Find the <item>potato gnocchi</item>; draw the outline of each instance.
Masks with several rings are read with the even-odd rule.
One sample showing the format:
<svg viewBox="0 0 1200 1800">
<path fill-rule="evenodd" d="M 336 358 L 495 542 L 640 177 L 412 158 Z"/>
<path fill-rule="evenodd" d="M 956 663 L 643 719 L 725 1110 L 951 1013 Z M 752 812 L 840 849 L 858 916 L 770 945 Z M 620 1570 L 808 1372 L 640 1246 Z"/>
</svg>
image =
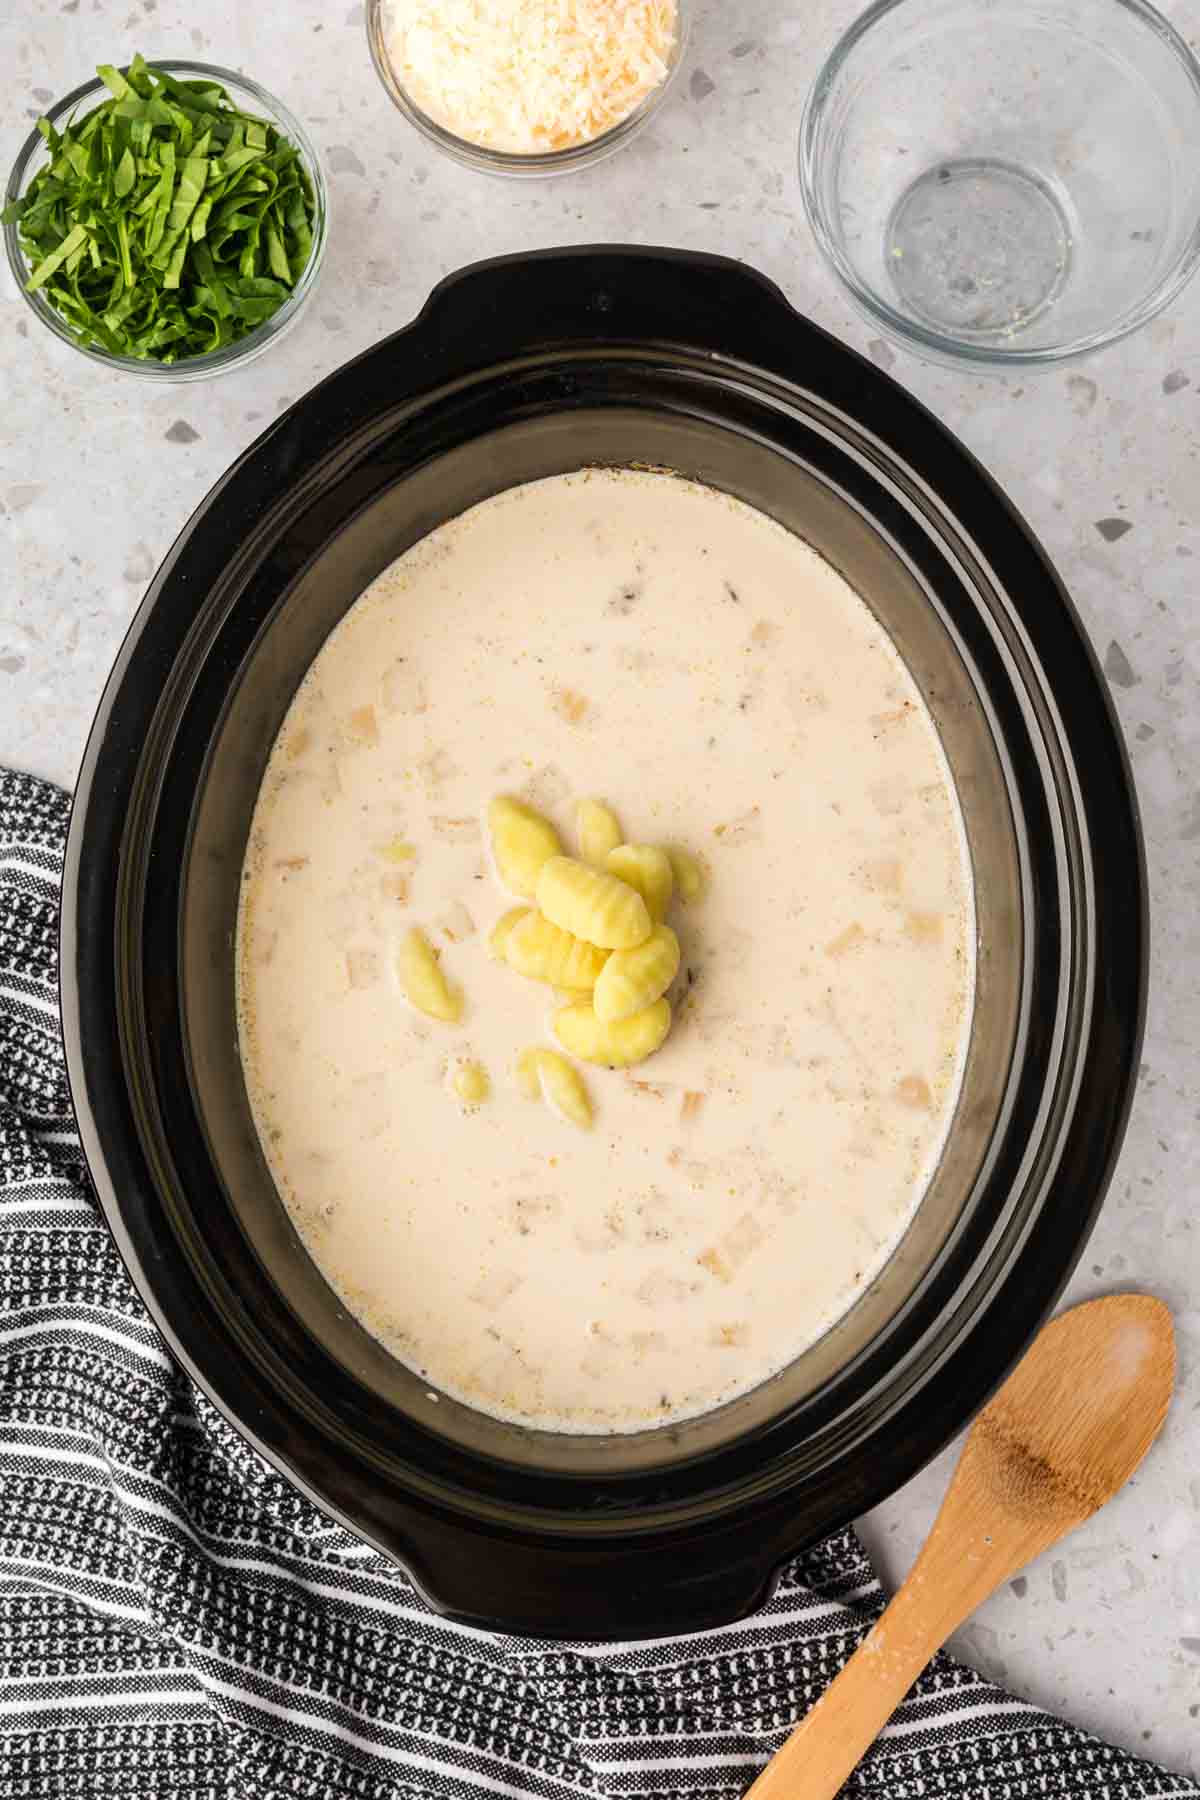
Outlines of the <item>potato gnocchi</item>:
<svg viewBox="0 0 1200 1800">
<path fill-rule="evenodd" d="M 667 853 L 658 847 L 644 844 L 622 844 L 611 851 L 606 862 L 607 869 L 641 894 L 652 922 L 656 924 L 664 920 L 670 905 L 674 884 L 673 869 Z"/>
<path fill-rule="evenodd" d="M 615 875 L 563 855 L 555 855 L 542 864 L 537 886 L 537 902 L 540 911 L 551 921 L 574 936 L 604 949 L 632 948 L 649 937 L 652 923 L 643 896 Z"/>
<path fill-rule="evenodd" d="M 547 861 L 561 853 L 561 844 L 553 825 L 533 808 L 510 796 L 496 796 L 488 807 L 488 828 L 492 853 L 498 875 L 504 886 L 519 897 L 532 899 L 536 894 L 540 872 Z"/>
<path fill-rule="evenodd" d="M 591 798 L 580 801 L 576 815 L 577 832 L 582 860 L 597 868 L 604 869 L 608 855 L 623 841 L 623 833 L 615 813 L 603 802 Z"/>
<path fill-rule="evenodd" d="M 672 1014 L 668 1000 L 661 998 L 652 1005 L 633 1015 L 614 1022 L 599 1019 L 590 1000 L 581 1000 L 563 1008 L 555 1015 L 554 1030 L 563 1048 L 580 1060 L 614 1069 L 630 1067 L 647 1059 L 661 1047 L 670 1029 Z"/>
<path fill-rule="evenodd" d="M 505 959 L 516 972 L 530 979 L 575 992 L 592 990 L 610 954 L 556 926 L 539 911 L 528 911 L 508 932 L 505 943 Z"/>
<path fill-rule="evenodd" d="M 519 906 L 511 909 L 503 915 L 493 928 L 488 940 L 488 951 L 493 960 L 503 963 L 507 961 L 507 944 L 510 936 L 518 923 L 531 915 L 532 908 Z"/>
<path fill-rule="evenodd" d="M 403 994 L 413 1006 L 426 1015 L 440 1021 L 454 1023 L 462 1017 L 463 1001 L 461 993 L 450 985 L 440 965 L 438 953 L 420 929 L 413 927 L 401 939 L 397 959 L 397 971 Z"/>
<path fill-rule="evenodd" d="M 593 1110 L 586 1087 L 578 1071 L 560 1053 L 535 1046 L 522 1052 L 517 1063 L 518 1084 L 528 1099 L 542 1099 L 563 1119 L 583 1129 L 590 1129 L 593 1122 Z"/>
<path fill-rule="evenodd" d="M 669 926 L 658 924 L 645 943 L 629 950 L 613 951 L 604 964 L 594 986 L 593 1005 L 598 1019 L 607 1024 L 617 1023 L 643 1011 L 664 995 L 676 977 L 680 963 L 679 939 Z"/>
<path fill-rule="evenodd" d="M 453 1068 L 452 1083 L 454 1092 L 465 1105 L 474 1106 L 487 1101 L 491 1091 L 491 1082 L 486 1070 L 478 1061 L 464 1059 Z"/>
<path fill-rule="evenodd" d="M 701 865 L 697 858 L 684 848 L 672 845 L 667 847 L 667 854 L 671 864 L 676 892 L 685 904 L 693 904 L 702 897 L 705 886 L 705 876 Z"/>
<path fill-rule="evenodd" d="M 527 1100 L 538 1100 L 541 1096 L 540 1077 L 538 1067 L 538 1059 L 543 1052 L 539 1047 L 531 1047 L 521 1052 L 515 1062 L 515 1075 L 518 1088 Z"/>
<path fill-rule="evenodd" d="M 491 956 L 527 978 L 556 988 L 561 1005 L 553 1023 L 558 1042 L 581 1060 L 616 1069 L 633 1067 L 655 1053 L 669 1034 L 673 1012 L 666 997 L 682 964 L 679 939 L 663 921 L 676 893 L 685 901 L 697 899 L 704 888 L 700 863 L 682 847 L 623 842 L 617 813 L 603 801 L 584 797 L 574 810 L 580 858 L 554 852 L 539 861 L 533 907 L 511 908 L 494 926 L 487 945 Z M 521 803 L 501 795 L 488 808 L 495 846 L 524 845 L 527 826 L 532 833 L 519 870 L 508 880 L 527 884 L 535 860 L 557 839 L 552 824 Z M 542 1065 L 532 1049 L 517 1059 L 517 1083 L 534 1099 L 552 1082 L 563 1114 L 575 1118 L 579 1108 L 574 1085 L 555 1063 Z M 503 874 L 500 848 L 496 849 L 497 869 Z"/>
</svg>

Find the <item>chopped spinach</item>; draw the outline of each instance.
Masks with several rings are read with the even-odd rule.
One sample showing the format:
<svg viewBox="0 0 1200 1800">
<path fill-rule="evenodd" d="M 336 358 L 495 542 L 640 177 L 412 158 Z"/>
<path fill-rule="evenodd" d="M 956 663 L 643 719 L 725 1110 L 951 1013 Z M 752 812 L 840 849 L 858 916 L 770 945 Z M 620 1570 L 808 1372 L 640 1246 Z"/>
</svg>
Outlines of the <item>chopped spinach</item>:
<svg viewBox="0 0 1200 1800">
<path fill-rule="evenodd" d="M 4 223 L 15 222 L 31 272 L 27 289 L 41 292 L 80 344 L 143 360 L 172 363 L 214 351 L 241 339 L 277 311 L 293 290 L 312 255 L 315 202 L 311 181 L 297 148 L 270 122 L 239 111 L 224 88 L 211 80 L 180 80 L 136 56 L 125 73 L 107 64 L 97 69 L 111 97 L 58 133 L 45 117 L 37 121 L 50 155 L 23 195 L 2 213 Z"/>
</svg>

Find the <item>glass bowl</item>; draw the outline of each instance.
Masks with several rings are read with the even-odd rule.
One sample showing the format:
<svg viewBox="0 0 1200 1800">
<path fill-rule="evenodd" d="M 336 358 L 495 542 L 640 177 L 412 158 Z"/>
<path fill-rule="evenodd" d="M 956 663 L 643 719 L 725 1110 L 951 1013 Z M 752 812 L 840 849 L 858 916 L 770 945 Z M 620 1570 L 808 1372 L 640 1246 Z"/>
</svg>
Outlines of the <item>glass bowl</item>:
<svg viewBox="0 0 1200 1800">
<path fill-rule="evenodd" d="M 312 184 L 314 199 L 313 244 L 309 262 L 288 298 L 272 316 L 236 342 L 214 351 L 169 364 L 112 354 L 99 345 L 83 345 L 41 293 L 26 291 L 30 268 L 20 242 L 18 223 L 3 226 L 8 262 L 17 287 L 32 311 L 56 336 L 93 362 L 164 384 L 197 381 L 241 367 L 257 358 L 291 328 L 317 283 L 327 240 L 328 188 L 316 149 L 301 125 L 288 109 L 257 83 L 228 69 L 188 59 L 154 58 L 151 65 L 181 79 L 208 78 L 224 86 L 240 109 L 268 117 L 299 151 Z M 46 144 L 36 128 L 24 142 L 11 172 L 4 195 L 4 206 L 21 197 L 49 158 Z M 70 92 L 43 115 L 59 130 L 77 109 L 82 116 L 110 92 L 97 77 Z"/>
<path fill-rule="evenodd" d="M 877 323 L 933 357 L 997 364 L 1048 364 L 1100 347 L 1136 329 L 1177 295 L 1200 259 L 1200 65 L 1178 33 L 1145 0 L 881 0 L 859 18 L 830 55 L 810 95 L 801 127 L 800 172 L 804 203 L 818 243 L 860 307 Z"/>
<path fill-rule="evenodd" d="M 404 88 L 391 62 L 386 39 L 386 23 L 391 0 L 366 0 L 366 28 L 372 60 L 386 92 L 403 116 L 435 146 L 463 165 L 482 172 L 517 177 L 534 178 L 574 172 L 601 161 L 631 141 L 653 117 L 673 83 L 686 52 L 690 25 L 689 0 L 676 0 L 677 20 L 675 50 L 665 78 L 632 112 L 607 131 L 583 143 L 555 151 L 528 154 L 491 149 L 454 134 L 419 107 Z"/>
</svg>

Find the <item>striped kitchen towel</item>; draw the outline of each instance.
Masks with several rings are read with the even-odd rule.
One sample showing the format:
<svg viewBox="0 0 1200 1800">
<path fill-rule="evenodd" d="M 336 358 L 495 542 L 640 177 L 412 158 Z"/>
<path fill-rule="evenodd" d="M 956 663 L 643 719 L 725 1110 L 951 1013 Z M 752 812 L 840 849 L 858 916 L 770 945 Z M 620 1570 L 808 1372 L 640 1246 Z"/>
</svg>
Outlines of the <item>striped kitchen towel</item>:
<svg viewBox="0 0 1200 1800">
<path fill-rule="evenodd" d="M 485 1793 L 517 1800 L 656 1800 L 695 1795 L 734 1800 L 852 1651 L 884 1601 L 857 1537 L 847 1530 L 794 1559 L 770 1603 L 753 1617 L 722 1629 L 645 1644 L 552 1644 L 484 1633 L 433 1616 L 395 1565 L 325 1518 L 247 1447 L 173 1363 L 117 1257 L 88 1186 L 67 1092 L 56 1002 L 59 878 L 69 799 L 46 783 L 0 771 L 0 1743 L 0 1794 L 7 1800 L 73 1796 L 152 1800 L 474 1800 Z M 947 1656 L 938 1657 L 851 1781 L 848 1794 L 917 1799 L 1197 1800 L 1200 1789 L 1014 1698 Z"/>
</svg>

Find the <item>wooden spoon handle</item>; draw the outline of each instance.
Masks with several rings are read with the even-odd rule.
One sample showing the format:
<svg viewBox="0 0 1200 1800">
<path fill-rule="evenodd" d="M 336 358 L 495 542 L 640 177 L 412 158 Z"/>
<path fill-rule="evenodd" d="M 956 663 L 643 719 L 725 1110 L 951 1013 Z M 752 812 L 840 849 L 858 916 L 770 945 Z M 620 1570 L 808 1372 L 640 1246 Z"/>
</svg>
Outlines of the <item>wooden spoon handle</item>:
<svg viewBox="0 0 1200 1800">
<path fill-rule="evenodd" d="M 1033 1522 L 997 1520 L 957 1473 L 930 1535 L 906 1581 L 851 1658 L 751 1787 L 746 1800 L 832 1800 L 941 1645 L 997 1587 L 1058 1535 Z"/>
<path fill-rule="evenodd" d="M 902 1587 L 860 1646 L 749 1790 L 747 1800 L 832 1800 L 953 1627 L 945 1630 L 940 1608 L 936 1612 L 924 1603 L 922 1588 Z"/>
</svg>

